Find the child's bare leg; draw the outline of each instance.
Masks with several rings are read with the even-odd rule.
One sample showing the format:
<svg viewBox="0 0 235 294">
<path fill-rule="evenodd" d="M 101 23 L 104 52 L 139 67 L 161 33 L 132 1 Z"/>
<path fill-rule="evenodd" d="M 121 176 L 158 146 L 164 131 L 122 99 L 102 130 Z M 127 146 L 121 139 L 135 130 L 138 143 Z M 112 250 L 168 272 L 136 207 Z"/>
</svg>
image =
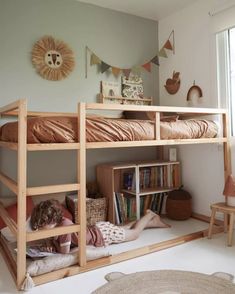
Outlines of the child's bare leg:
<svg viewBox="0 0 235 294">
<path fill-rule="evenodd" d="M 150 209 L 144 216 L 132 224 L 132 227 L 128 228 L 124 227 L 125 231 L 125 241 L 131 241 L 137 239 L 142 231 L 146 228 L 147 228 L 148 224 L 153 217 L 155 217 L 155 215 Z"/>
<path fill-rule="evenodd" d="M 132 221 L 128 223 L 123 226 L 124 229 L 129 229 L 133 227 L 135 225 L 136 221 Z"/>
<path fill-rule="evenodd" d="M 168 224 L 161 220 L 160 216 L 156 214 L 155 215 L 149 222 L 146 228 L 168 228 L 172 226 Z"/>
</svg>

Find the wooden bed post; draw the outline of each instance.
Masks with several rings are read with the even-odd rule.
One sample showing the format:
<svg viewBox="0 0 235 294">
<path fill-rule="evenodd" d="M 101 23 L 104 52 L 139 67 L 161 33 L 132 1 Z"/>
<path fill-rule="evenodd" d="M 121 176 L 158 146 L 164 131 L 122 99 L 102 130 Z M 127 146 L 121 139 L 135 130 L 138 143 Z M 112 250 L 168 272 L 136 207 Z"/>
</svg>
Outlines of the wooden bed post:
<svg viewBox="0 0 235 294">
<path fill-rule="evenodd" d="M 78 150 L 78 158 L 77 162 L 78 166 L 78 183 L 80 183 L 80 192 L 78 192 L 78 217 L 80 226 L 79 241 L 79 265 L 82 266 L 86 265 L 86 224 L 87 226 L 86 219 L 86 103 L 78 103 L 78 115 L 79 133 L 78 138 L 80 138 L 80 150 Z"/>
<path fill-rule="evenodd" d="M 17 287 L 20 288 L 24 280 L 26 272 L 26 187 L 27 177 L 26 173 L 27 169 L 27 103 L 25 99 L 21 99 L 19 104 L 18 125 L 18 140 L 17 177 L 18 190 L 17 197 L 17 258 Z"/>
</svg>

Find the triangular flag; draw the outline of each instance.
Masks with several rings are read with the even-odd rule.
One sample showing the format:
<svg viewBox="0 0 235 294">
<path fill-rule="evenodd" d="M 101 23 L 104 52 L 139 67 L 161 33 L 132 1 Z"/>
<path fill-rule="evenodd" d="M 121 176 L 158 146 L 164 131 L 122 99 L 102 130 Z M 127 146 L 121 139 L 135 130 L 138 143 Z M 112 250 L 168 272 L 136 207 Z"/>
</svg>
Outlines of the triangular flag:
<svg viewBox="0 0 235 294">
<path fill-rule="evenodd" d="M 163 48 L 170 50 L 173 50 L 173 47 L 169 39 L 168 39 L 164 45 Z"/>
<path fill-rule="evenodd" d="M 112 72 L 115 77 L 118 77 L 120 73 L 121 69 L 116 67 L 112 67 Z"/>
<path fill-rule="evenodd" d="M 159 63 L 159 59 L 157 55 L 156 56 L 152 58 L 151 62 L 157 65 L 161 65 Z"/>
<path fill-rule="evenodd" d="M 101 73 L 104 73 L 107 69 L 111 68 L 109 67 L 111 66 L 106 63 L 102 61 L 101 64 Z"/>
<path fill-rule="evenodd" d="M 146 63 L 143 65 L 141 66 L 144 68 L 149 72 L 151 72 L 151 63 L 149 62 L 147 63 Z"/>
<path fill-rule="evenodd" d="M 92 52 L 90 59 L 90 65 L 99 64 L 101 63 L 101 60 L 98 58 L 100 57 L 98 57 L 93 53 Z"/>
<path fill-rule="evenodd" d="M 168 57 L 164 48 L 163 46 L 162 49 L 159 51 L 158 56 L 166 58 Z"/>
<path fill-rule="evenodd" d="M 141 72 L 141 67 L 139 66 L 135 66 L 131 68 L 131 72 L 132 72 L 137 75 L 139 75 Z"/>
<path fill-rule="evenodd" d="M 122 69 L 123 72 L 126 78 L 128 79 L 131 71 L 131 69 Z"/>
</svg>

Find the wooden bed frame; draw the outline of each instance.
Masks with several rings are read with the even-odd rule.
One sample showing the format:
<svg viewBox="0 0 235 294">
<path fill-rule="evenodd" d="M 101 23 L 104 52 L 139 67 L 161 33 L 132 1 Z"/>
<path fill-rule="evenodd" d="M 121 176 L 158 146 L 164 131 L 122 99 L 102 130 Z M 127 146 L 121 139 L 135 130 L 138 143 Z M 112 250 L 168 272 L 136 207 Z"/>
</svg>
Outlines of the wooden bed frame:
<svg viewBox="0 0 235 294">
<path fill-rule="evenodd" d="M 139 256 L 184 243 L 188 241 L 203 237 L 207 234 L 207 230 L 197 232 L 183 236 L 167 241 L 122 253 L 114 256 L 105 257 L 97 260 L 86 262 L 86 149 L 131 147 L 175 145 L 186 144 L 219 143 L 223 143 L 224 157 L 224 173 L 225 179 L 231 171 L 230 151 L 228 125 L 228 114 L 226 109 L 200 108 L 149 106 L 104 104 L 90 103 L 78 103 L 77 113 L 27 112 L 27 99 L 22 99 L 0 108 L 0 115 L 5 116 L 18 116 L 18 143 L 13 143 L 0 141 L 0 147 L 6 148 L 17 151 L 18 155 L 17 170 L 17 182 L 0 171 L 0 181 L 16 194 L 18 203 L 17 212 L 17 224 L 11 219 L 3 205 L 0 202 L 0 214 L 11 231 L 16 236 L 18 247 L 17 261 L 16 265 L 8 255 L 6 248 L 1 244 L 2 253 L 10 268 L 19 290 L 25 278 L 26 272 L 26 242 L 41 239 L 66 233 L 79 232 L 80 236 L 80 244 L 78 254 L 78 264 L 49 273 L 34 277 L 33 280 L 36 285 L 63 278 L 72 275 Z M 101 142 L 86 142 L 86 128 L 85 121 L 87 110 L 149 111 L 155 113 L 155 139 L 143 141 Z M 75 224 L 70 226 L 32 232 L 26 232 L 26 197 L 61 192 L 73 191 L 75 190 L 80 191 L 80 197 L 78 197 L 78 206 L 79 224 Z M 78 174 L 76 183 L 57 185 L 33 187 L 27 187 L 26 179 L 27 177 L 27 151 L 44 151 L 46 150 L 77 150 L 77 168 Z M 211 115 L 222 115 L 223 132 L 220 137 L 216 138 L 164 140 L 160 139 L 160 113 L 175 113 L 180 114 L 181 118 L 187 118 Z M 63 115 L 78 117 L 79 123 L 79 143 L 61 143 L 27 144 L 27 117 L 44 116 L 60 116 Z M 196 218 L 208 221 L 208 218 L 199 215 L 195 215 Z M 217 231 L 221 231 L 221 227 L 217 226 Z"/>
</svg>

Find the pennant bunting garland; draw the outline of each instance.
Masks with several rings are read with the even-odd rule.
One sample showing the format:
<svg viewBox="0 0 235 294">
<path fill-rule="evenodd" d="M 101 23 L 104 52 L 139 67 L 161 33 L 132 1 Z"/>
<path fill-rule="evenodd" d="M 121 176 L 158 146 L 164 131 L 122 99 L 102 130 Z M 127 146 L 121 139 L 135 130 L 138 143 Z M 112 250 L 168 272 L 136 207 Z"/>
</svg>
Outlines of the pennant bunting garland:
<svg viewBox="0 0 235 294">
<path fill-rule="evenodd" d="M 127 79 L 128 79 L 131 71 L 131 69 L 122 69 L 122 71 Z"/>
<path fill-rule="evenodd" d="M 121 69 L 116 67 L 112 67 L 112 72 L 114 76 L 118 77 L 121 71 Z"/>
<path fill-rule="evenodd" d="M 150 61 L 153 63 L 157 65 L 161 65 L 159 63 L 159 59 L 157 55 Z"/>
<path fill-rule="evenodd" d="M 101 64 L 101 59 L 100 61 L 99 57 L 97 57 L 93 52 L 91 55 L 90 61 L 90 65 L 99 64 Z"/>
<path fill-rule="evenodd" d="M 101 74 L 102 73 L 106 72 L 109 68 L 111 68 L 112 74 L 117 78 L 122 71 L 126 78 L 128 78 L 131 72 L 132 72 L 139 75 L 143 67 L 146 71 L 151 72 L 151 63 L 152 63 L 159 66 L 160 65 L 159 61 L 159 57 L 163 57 L 166 58 L 168 57 L 165 49 L 173 51 L 173 55 L 175 53 L 174 40 L 174 31 L 173 29 L 167 41 L 164 44 L 164 45 L 156 55 L 149 61 L 145 63 L 140 65 L 136 65 L 130 68 L 122 69 L 118 67 L 112 66 L 106 63 L 95 54 L 86 46 L 86 78 L 87 76 L 87 59 L 88 51 L 90 54 L 90 65 L 100 65 Z M 172 36 L 172 41 L 170 40 L 171 38 Z"/>
<path fill-rule="evenodd" d="M 111 66 L 106 63 L 102 61 L 101 64 L 101 73 L 103 73 L 111 67 Z"/>
<path fill-rule="evenodd" d="M 158 56 L 166 58 L 168 57 L 164 48 L 163 46 L 162 49 L 159 51 Z"/>
<path fill-rule="evenodd" d="M 142 69 L 141 66 L 135 66 L 133 67 L 132 67 L 131 71 L 133 74 L 140 75 Z"/>
<path fill-rule="evenodd" d="M 171 42 L 170 43 L 169 38 L 164 45 L 163 47 L 166 49 L 170 50 L 174 50 L 173 49 Z"/>
<path fill-rule="evenodd" d="M 141 66 L 144 68 L 149 72 L 151 72 L 151 63 L 149 62 L 147 63 L 146 63 L 143 65 Z"/>
</svg>

